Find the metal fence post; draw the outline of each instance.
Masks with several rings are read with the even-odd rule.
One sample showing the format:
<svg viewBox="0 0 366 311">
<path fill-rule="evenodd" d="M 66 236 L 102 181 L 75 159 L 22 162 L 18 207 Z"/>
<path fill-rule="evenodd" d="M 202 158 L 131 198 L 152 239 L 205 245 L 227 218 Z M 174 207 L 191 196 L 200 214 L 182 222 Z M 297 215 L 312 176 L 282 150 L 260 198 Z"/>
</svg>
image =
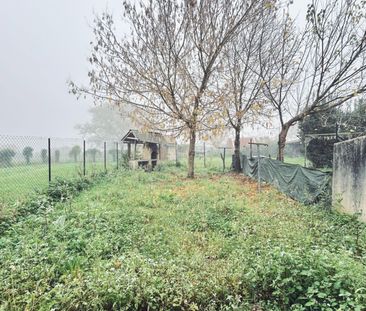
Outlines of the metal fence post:
<svg viewBox="0 0 366 311">
<path fill-rule="evenodd" d="M 252 159 L 253 158 L 252 153 L 252 137 L 250 140 L 250 159 Z"/>
<path fill-rule="evenodd" d="M 51 170 L 51 140 L 52 139 L 48 138 L 48 180 L 50 183 L 52 179 Z"/>
<path fill-rule="evenodd" d="M 226 147 L 224 147 L 223 154 L 223 172 L 225 172 L 226 164 L 225 165 L 226 151 Z"/>
<path fill-rule="evenodd" d="M 106 160 L 106 142 L 104 142 L 104 167 L 105 171 L 107 171 Z"/>
<path fill-rule="evenodd" d="M 306 136 L 304 142 L 305 145 L 304 152 L 305 150 L 304 154 L 305 152 L 304 157 L 304 167 L 307 167 L 307 139 Z"/>
<path fill-rule="evenodd" d="M 119 162 L 118 164 L 119 159 L 117 158 L 119 158 L 119 154 L 118 150 L 119 146 L 118 147 L 118 142 L 116 142 L 116 167 L 118 171 L 119 166 Z"/>
<path fill-rule="evenodd" d="M 86 143 L 84 138 L 83 143 L 83 175 L 86 176 Z"/>
<path fill-rule="evenodd" d="M 257 165 L 258 177 L 258 192 L 262 191 L 261 190 L 260 179 L 260 146 L 258 143 L 257 147 L 257 151 L 258 161 Z"/>
</svg>

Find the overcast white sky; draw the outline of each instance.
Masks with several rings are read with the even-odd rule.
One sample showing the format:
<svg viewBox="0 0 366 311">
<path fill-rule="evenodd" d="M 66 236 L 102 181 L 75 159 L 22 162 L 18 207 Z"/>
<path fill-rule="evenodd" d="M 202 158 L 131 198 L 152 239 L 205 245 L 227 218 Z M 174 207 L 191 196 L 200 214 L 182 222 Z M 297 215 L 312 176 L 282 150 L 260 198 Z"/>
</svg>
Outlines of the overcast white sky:
<svg viewBox="0 0 366 311">
<path fill-rule="evenodd" d="M 102 12 L 107 8 L 116 16 L 121 16 L 121 0 L 0 0 L 0 134 L 69 137 L 77 137 L 78 133 L 74 128 L 75 124 L 82 123 L 89 119 L 88 108 L 92 105 L 91 100 L 83 101 L 77 101 L 75 97 L 69 94 L 66 82 L 69 78 L 77 82 L 87 82 L 86 76 L 88 68 L 86 59 L 89 54 L 90 48 L 89 43 L 92 38 L 92 31 L 89 25 L 92 24 L 94 12 Z M 292 12 L 301 12 L 301 18 L 305 15 L 307 1 L 301 0 L 296 0 Z"/>
</svg>

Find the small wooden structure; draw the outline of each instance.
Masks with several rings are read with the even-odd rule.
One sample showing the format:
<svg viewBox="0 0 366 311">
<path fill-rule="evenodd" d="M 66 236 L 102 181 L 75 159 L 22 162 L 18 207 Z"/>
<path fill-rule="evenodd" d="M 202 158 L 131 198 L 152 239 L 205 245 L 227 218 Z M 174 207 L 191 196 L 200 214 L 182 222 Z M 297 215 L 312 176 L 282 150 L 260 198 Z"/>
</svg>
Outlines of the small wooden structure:
<svg viewBox="0 0 366 311">
<path fill-rule="evenodd" d="M 122 143 L 127 144 L 127 152 L 129 160 L 129 164 L 132 169 L 135 169 L 139 167 L 149 168 L 153 168 L 161 161 L 176 161 L 176 143 L 174 138 L 169 136 L 165 136 L 157 132 L 143 132 L 138 130 L 130 129 L 122 139 Z"/>
</svg>

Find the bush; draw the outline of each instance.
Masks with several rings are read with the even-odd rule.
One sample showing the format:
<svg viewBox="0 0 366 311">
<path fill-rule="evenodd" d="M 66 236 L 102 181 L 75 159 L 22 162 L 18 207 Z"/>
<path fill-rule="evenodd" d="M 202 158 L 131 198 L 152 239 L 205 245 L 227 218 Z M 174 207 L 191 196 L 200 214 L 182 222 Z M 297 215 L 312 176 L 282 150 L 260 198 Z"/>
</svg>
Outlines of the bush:
<svg viewBox="0 0 366 311">
<path fill-rule="evenodd" d="M 337 140 L 333 139 L 327 139 L 315 138 L 309 141 L 307 148 L 307 157 L 313 164 L 317 168 L 332 167 L 333 157 L 333 147 Z"/>
<path fill-rule="evenodd" d="M 248 286 L 253 301 L 266 301 L 267 307 L 271 306 L 270 310 L 277 308 L 281 310 L 364 310 L 363 308 L 366 304 L 366 289 L 361 290 L 363 281 L 362 278 L 365 274 L 349 257 L 339 258 L 335 258 L 333 254 L 325 250 L 315 250 L 311 252 L 304 252 L 300 249 L 288 251 L 277 249 L 262 257 L 262 259 L 256 262 L 255 266 L 247 277 Z"/>
<path fill-rule="evenodd" d="M 125 152 L 121 154 L 120 165 L 121 167 L 125 169 L 129 169 L 129 160 L 130 160 L 127 153 L 126 154 Z"/>
</svg>

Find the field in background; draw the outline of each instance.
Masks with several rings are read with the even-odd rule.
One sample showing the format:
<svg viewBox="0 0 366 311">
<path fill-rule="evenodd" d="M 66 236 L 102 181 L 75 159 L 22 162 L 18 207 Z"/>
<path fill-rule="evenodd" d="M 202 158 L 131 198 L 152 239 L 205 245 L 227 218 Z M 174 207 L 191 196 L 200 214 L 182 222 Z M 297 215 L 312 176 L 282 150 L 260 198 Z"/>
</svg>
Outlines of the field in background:
<svg viewBox="0 0 366 311">
<path fill-rule="evenodd" d="M 286 163 L 299 165 L 304 166 L 305 162 L 304 157 L 287 157 L 285 156 L 284 162 Z M 311 164 L 308 159 L 307 162 L 307 167 L 311 167 Z"/>
<path fill-rule="evenodd" d="M 239 176 L 213 174 L 212 169 L 203 167 L 198 160 L 196 180 L 185 179 L 186 171 L 172 166 L 160 166 L 158 172 L 148 173 L 140 171 L 120 172 L 114 178 L 86 191 L 74 200 L 25 218 L 16 223 L 0 237 L 0 310 L 52 310 L 99 310 L 103 309 L 158 310 L 314 310 L 321 306 L 330 310 L 361 310 L 366 303 L 366 240 L 365 227 L 349 217 L 312 207 L 306 207 L 296 203 L 269 187 L 264 187 L 258 196 L 256 183 Z"/>
<path fill-rule="evenodd" d="M 8 204 L 24 198 L 29 193 L 37 189 L 42 189 L 48 185 L 48 164 L 44 163 L 32 163 L 30 164 L 14 165 L 10 167 L 0 167 L 0 204 Z M 79 161 L 76 163 L 52 163 L 52 180 L 59 178 L 63 178 L 68 179 L 83 176 L 83 164 Z M 213 172 L 223 171 L 223 163 L 219 155 L 206 154 L 206 169 Z M 98 172 L 104 171 L 104 166 L 103 159 L 99 159 L 96 163 L 86 162 L 86 175 L 89 176 Z M 195 162 L 195 166 L 198 171 L 204 168 L 204 161 L 202 155 L 198 155 Z M 107 167 L 108 171 L 116 169 L 118 163 L 108 158 Z M 187 168 L 187 156 L 182 154 L 178 160 L 183 167 Z M 231 157 L 226 158 L 226 171 L 230 170 L 231 161 Z M 119 159 L 119 165 L 122 165 L 122 159 Z M 170 164 L 174 166 L 175 162 Z"/>
<path fill-rule="evenodd" d="M 31 164 L 29 165 L 14 166 L 9 168 L 0 168 L 0 203 L 8 204 L 26 197 L 29 192 L 46 187 L 49 183 L 48 178 L 48 166 L 44 164 Z M 79 163 L 61 163 L 52 165 L 52 180 L 59 178 L 63 178 L 68 179 L 83 176 L 83 166 Z M 86 175 L 89 176 L 94 173 L 104 171 L 104 163 L 93 163 L 95 164 L 88 163 L 86 166 Z M 111 163 L 107 165 L 107 171 L 115 168 L 116 164 Z"/>
</svg>

